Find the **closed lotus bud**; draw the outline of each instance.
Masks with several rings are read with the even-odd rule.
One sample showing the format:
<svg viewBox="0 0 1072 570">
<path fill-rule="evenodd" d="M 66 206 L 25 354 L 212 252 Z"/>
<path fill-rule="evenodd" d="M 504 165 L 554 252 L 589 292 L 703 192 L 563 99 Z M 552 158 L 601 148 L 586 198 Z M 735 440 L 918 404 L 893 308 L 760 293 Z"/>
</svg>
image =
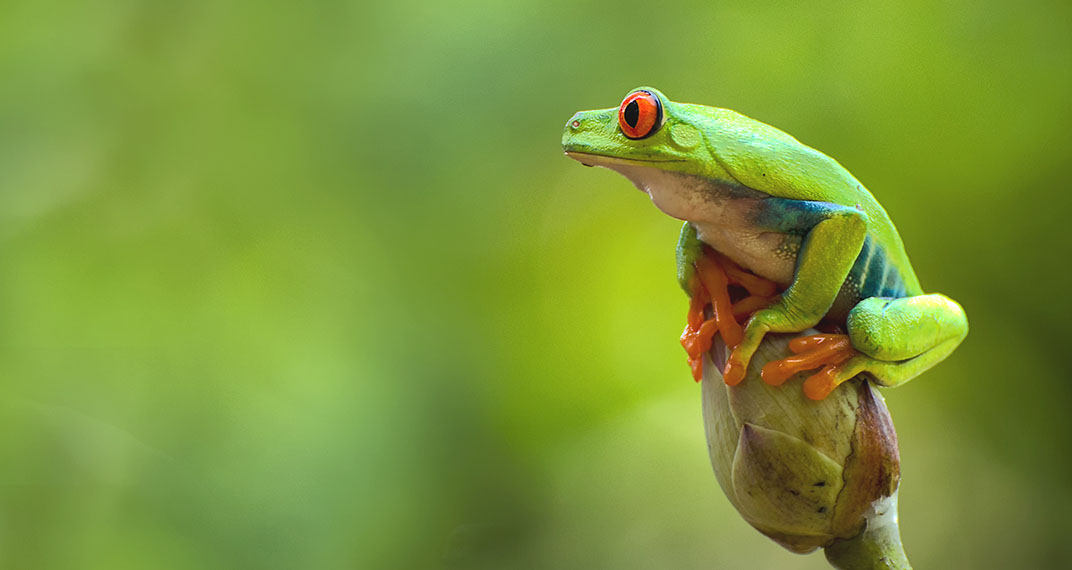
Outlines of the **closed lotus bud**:
<svg viewBox="0 0 1072 570">
<path fill-rule="evenodd" d="M 728 351 L 719 336 L 703 362 L 703 409 L 710 457 L 717 479 L 730 501 L 748 523 L 789 550 L 802 554 L 824 546 L 829 560 L 838 568 L 910 568 L 900 545 L 896 516 L 896 496 L 899 480 L 899 459 L 894 425 L 881 395 L 862 377 L 843 384 L 821 401 L 806 398 L 801 387 L 805 372 L 777 387 L 764 383 L 758 373 L 765 363 L 791 356 L 787 343 L 794 335 L 767 335 L 751 364 L 746 379 L 736 386 L 726 386 L 721 377 Z"/>
</svg>

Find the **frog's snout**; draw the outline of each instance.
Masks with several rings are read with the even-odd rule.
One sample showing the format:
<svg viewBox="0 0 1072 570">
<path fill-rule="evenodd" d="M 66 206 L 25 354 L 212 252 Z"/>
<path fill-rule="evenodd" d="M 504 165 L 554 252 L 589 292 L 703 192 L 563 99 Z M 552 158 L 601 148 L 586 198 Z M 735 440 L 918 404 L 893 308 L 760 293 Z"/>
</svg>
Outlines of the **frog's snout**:
<svg viewBox="0 0 1072 570">
<path fill-rule="evenodd" d="M 599 146 L 601 139 L 600 134 L 607 129 L 608 119 L 607 111 L 581 111 L 574 114 L 566 123 L 562 136 L 562 148 L 572 159 L 578 157 L 569 153 L 589 153 Z M 587 166 L 594 166 L 584 161 L 580 161 Z"/>
<path fill-rule="evenodd" d="M 565 144 L 572 136 L 580 134 L 588 130 L 590 126 L 587 120 L 585 111 L 581 111 L 574 114 L 567 123 L 565 127 L 565 131 L 563 135 L 563 143 Z"/>
</svg>

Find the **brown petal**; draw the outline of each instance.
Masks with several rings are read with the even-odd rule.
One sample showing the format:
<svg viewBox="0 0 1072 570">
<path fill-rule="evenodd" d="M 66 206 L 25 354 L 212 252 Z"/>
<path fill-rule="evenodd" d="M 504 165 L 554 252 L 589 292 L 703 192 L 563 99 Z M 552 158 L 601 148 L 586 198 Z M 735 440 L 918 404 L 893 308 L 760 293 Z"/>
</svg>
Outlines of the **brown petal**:
<svg viewBox="0 0 1072 570">
<path fill-rule="evenodd" d="M 899 481 L 899 455 L 896 435 L 892 419 L 882 397 L 871 387 L 869 382 L 860 382 L 857 393 L 859 405 L 851 453 L 845 462 L 845 486 L 836 508 L 833 529 L 836 535 L 843 538 L 851 537 L 859 533 L 862 527 L 864 515 L 876 500 L 890 496 L 896 491 Z"/>
</svg>

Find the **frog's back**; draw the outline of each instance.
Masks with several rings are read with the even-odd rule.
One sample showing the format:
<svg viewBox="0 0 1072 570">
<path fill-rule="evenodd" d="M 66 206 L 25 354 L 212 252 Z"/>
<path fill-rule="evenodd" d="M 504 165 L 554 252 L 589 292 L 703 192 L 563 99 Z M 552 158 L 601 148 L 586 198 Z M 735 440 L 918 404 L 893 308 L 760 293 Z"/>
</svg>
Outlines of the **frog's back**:
<svg viewBox="0 0 1072 570">
<path fill-rule="evenodd" d="M 922 294 L 921 288 L 909 260 L 902 241 L 889 215 L 868 190 L 846 169 L 831 157 L 802 143 L 785 132 L 732 110 L 698 105 L 688 105 L 688 111 L 704 117 L 706 143 L 710 152 L 724 169 L 743 185 L 768 195 L 787 199 L 826 202 L 862 210 L 867 216 L 867 238 L 838 298 L 846 301 L 876 296 L 895 297 Z"/>
</svg>

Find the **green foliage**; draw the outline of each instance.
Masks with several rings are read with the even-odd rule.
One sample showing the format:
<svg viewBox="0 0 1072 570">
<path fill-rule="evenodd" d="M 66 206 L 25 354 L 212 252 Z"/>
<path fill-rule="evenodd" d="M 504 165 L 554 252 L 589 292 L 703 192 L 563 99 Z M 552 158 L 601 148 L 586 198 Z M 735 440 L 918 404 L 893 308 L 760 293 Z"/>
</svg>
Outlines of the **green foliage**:
<svg viewBox="0 0 1072 570">
<path fill-rule="evenodd" d="M 506 568 L 824 568 L 822 557 L 793 558 L 747 526 L 724 500 L 707 463 L 699 401 L 677 341 L 687 306 L 673 275 L 678 221 L 663 217 L 621 178 L 565 160 L 558 149 L 562 126 L 575 110 L 614 106 L 631 87 L 650 83 L 675 100 L 729 107 L 779 127 L 836 158 L 868 186 L 895 219 L 925 287 L 962 301 L 973 330 L 957 354 L 920 379 L 886 395 L 902 436 L 901 532 L 919 568 L 1040 568 L 1072 565 L 1068 534 L 1072 386 L 1067 353 L 1066 267 L 1072 46 L 1068 3 L 759 3 L 389 2 L 15 2 L 0 5 L 0 378 L 0 566 L 14 568 Z"/>
</svg>

